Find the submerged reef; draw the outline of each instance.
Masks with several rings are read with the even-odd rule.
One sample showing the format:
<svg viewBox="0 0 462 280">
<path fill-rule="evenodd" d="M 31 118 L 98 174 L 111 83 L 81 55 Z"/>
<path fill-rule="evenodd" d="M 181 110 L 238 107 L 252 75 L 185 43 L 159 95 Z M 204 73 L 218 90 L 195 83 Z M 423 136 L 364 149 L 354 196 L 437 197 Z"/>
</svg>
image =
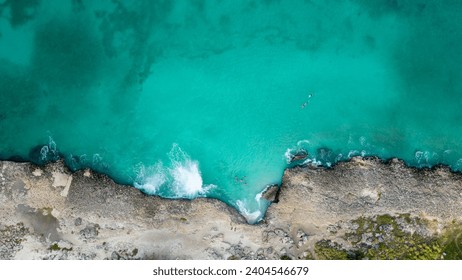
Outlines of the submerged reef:
<svg viewBox="0 0 462 280">
<path fill-rule="evenodd" d="M 401 160 L 382 161 L 376 158 L 358 158 L 327 168 L 310 166 L 290 168 L 285 171 L 280 189 L 268 188 L 268 195 L 274 198 L 263 221 L 252 226 L 234 209 L 215 199 L 173 200 L 145 195 L 135 188 L 116 184 L 106 176 L 89 170 L 70 172 L 61 160 L 41 167 L 30 163 L 0 162 L 0 241 L 0 259 L 272 259 L 462 259 L 462 219 L 462 175 L 442 166 L 429 169 L 409 168 Z"/>
</svg>

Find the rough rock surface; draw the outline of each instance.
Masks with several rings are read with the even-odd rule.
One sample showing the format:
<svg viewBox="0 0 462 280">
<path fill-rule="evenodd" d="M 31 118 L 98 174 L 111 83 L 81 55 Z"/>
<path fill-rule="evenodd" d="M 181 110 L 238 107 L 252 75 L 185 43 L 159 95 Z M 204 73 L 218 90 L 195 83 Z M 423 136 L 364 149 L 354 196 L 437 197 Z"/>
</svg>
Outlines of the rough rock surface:
<svg viewBox="0 0 462 280">
<path fill-rule="evenodd" d="M 355 158 L 348 162 L 338 164 L 332 169 L 312 167 L 298 167 L 286 170 L 279 194 L 279 202 L 272 204 L 268 210 L 265 220 L 256 225 L 249 225 L 242 216 L 222 202 L 212 199 L 180 200 L 169 200 L 143 194 L 135 188 L 118 185 L 105 176 L 87 170 L 71 173 L 61 162 L 40 166 L 27 163 L 0 162 L 0 259 L 272 259 L 289 258 L 293 259 L 316 257 L 315 246 L 318 241 L 328 239 L 336 244 L 346 243 L 345 232 L 357 228 L 358 218 L 382 215 L 407 215 L 433 221 L 431 226 L 416 225 L 405 230 L 422 232 L 428 235 L 440 232 L 446 224 L 460 220 L 462 213 L 462 175 L 450 172 L 446 167 L 420 170 L 406 167 L 401 161 L 395 160 L 386 163 L 374 158 Z"/>
</svg>

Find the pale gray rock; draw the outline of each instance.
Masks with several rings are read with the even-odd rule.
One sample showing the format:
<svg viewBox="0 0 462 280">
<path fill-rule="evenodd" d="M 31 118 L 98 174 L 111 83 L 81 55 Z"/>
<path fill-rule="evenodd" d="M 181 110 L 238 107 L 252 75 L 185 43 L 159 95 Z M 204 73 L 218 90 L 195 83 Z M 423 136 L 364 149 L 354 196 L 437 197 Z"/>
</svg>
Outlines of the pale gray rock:
<svg viewBox="0 0 462 280">
<path fill-rule="evenodd" d="M 236 210 L 217 200 L 204 198 L 192 200 L 169 200 L 143 194 L 133 187 L 118 185 L 106 176 L 92 172 L 91 176 L 85 176 L 85 170 L 72 173 L 60 162 L 38 167 L 28 163 L 0 162 L 0 178 L 4 178 L 0 190 L 0 259 L 259 259 L 302 258 L 314 255 L 314 243 L 327 238 L 340 244 L 346 243 L 345 233 L 357 230 L 359 225 L 351 221 L 363 216 L 407 214 L 432 221 L 432 226 L 397 220 L 403 231 L 417 233 L 428 236 L 440 232 L 446 224 L 462 220 L 462 175 L 442 166 L 431 169 L 411 169 L 398 159 L 384 162 L 374 158 L 354 158 L 348 162 L 342 162 L 328 169 L 320 167 L 295 167 L 285 171 L 280 188 L 275 186 L 267 190 L 267 199 L 274 202 L 278 196 L 279 202 L 271 204 L 263 221 L 255 225 L 248 224 Z M 362 246 L 373 246 L 372 240 L 386 240 L 393 229 L 385 226 L 380 236 L 364 234 L 359 238 L 350 236 Z M 53 185 L 55 178 L 70 178 L 71 174 L 72 178 L 66 197 L 62 195 L 63 187 Z"/>
</svg>

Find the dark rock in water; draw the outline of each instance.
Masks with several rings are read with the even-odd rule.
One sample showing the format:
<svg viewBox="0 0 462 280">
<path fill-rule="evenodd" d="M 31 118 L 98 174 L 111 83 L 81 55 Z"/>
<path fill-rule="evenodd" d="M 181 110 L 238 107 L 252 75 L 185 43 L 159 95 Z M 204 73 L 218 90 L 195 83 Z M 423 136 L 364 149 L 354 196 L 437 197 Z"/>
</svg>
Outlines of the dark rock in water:
<svg viewBox="0 0 462 280">
<path fill-rule="evenodd" d="M 271 185 L 263 192 L 262 197 L 267 200 L 274 203 L 278 203 L 279 199 L 279 189 L 280 191 L 279 185 L 275 184 L 273 185 Z"/>
<path fill-rule="evenodd" d="M 291 155 L 290 162 L 301 161 L 299 160 L 304 160 L 308 157 L 308 153 L 304 150 L 300 150 L 295 153 L 296 154 Z"/>
</svg>

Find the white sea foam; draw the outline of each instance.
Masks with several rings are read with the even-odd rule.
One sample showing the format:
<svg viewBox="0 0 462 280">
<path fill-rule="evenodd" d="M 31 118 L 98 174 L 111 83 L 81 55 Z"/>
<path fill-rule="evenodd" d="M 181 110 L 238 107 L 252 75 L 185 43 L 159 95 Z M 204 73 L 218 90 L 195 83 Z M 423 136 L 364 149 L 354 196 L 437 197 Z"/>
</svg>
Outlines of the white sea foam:
<svg viewBox="0 0 462 280">
<path fill-rule="evenodd" d="M 301 140 L 297 142 L 297 146 L 310 145 L 310 141 L 308 140 Z"/>
<path fill-rule="evenodd" d="M 362 146 L 366 146 L 367 145 L 367 141 L 366 137 L 362 136 L 359 138 L 360 143 Z"/>
<path fill-rule="evenodd" d="M 292 152 L 293 150 L 289 148 L 288 148 L 284 154 L 284 158 L 286 159 L 286 163 L 289 164 L 291 163 L 292 157 Z"/>
<path fill-rule="evenodd" d="M 199 194 L 203 193 L 203 182 L 199 168 L 197 162 L 187 160 L 184 162 L 177 162 L 174 168 L 170 169 L 170 173 L 173 178 L 173 186 L 177 195 L 183 197 L 194 197 Z"/>
<path fill-rule="evenodd" d="M 182 150 L 177 144 L 173 144 L 172 148 L 168 154 L 170 162 L 169 166 L 164 166 L 162 162 L 158 162 L 155 166 L 146 167 L 142 164 L 140 164 L 135 168 L 136 178 L 134 183 L 135 187 L 149 194 L 160 194 L 167 197 L 174 198 L 194 198 L 207 195 L 205 194 L 216 186 L 212 184 L 204 185 L 199 167 L 199 163 L 196 161 L 191 159 L 189 155 Z M 169 186 L 168 190 L 161 190 L 162 186 L 166 184 L 170 185 Z"/>
<path fill-rule="evenodd" d="M 241 200 L 237 200 L 236 203 L 238 210 L 246 219 L 248 223 L 252 224 L 256 223 L 260 221 L 262 217 L 262 212 L 258 210 L 251 212 L 248 209 L 245 202 Z"/>
<path fill-rule="evenodd" d="M 350 152 L 349 150 L 348 157 L 349 158 L 351 158 L 358 155 L 359 154 L 361 153 L 357 150 L 351 150 Z"/>
<path fill-rule="evenodd" d="M 256 193 L 255 199 L 258 204 L 260 204 L 263 194 L 269 187 L 266 188 L 261 192 L 257 194 Z"/>
<path fill-rule="evenodd" d="M 173 180 L 172 185 L 175 191 L 176 195 L 180 197 L 193 198 L 199 195 L 204 194 L 203 182 L 199 168 L 198 162 L 191 159 L 188 154 L 181 149 L 178 144 L 173 144 L 172 148 L 168 155 L 170 159 L 172 167 L 168 170 Z"/>
<path fill-rule="evenodd" d="M 159 188 L 165 181 L 165 177 L 161 174 L 155 174 L 155 175 L 148 177 L 143 184 L 134 183 L 134 186 L 145 193 L 150 194 L 152 195 L 157 193 L 159 189 Z"/>
<path fill-rule="evenodd" d="M 163 170 L 162 164 L 160 162 L 154 166 L 150 168 L 146 168 L 143 164 L 138 165 L 136 172 L 137 177 L 135 181 L 134 186 L 144 192 L 152 195 L 158 193 L 160 187 L 168 180 Z"/>
<path fill-rule="evenodd" d="M 286 163 L 289 164 L 291 163 L 295 154 L 300 151 L 308 150 L 308 146 L 310 145 L 310 141 L 308 140 L 301 140 L 297 142 L 296 147 L 290 148 L 288 148 L 284 154 L 284 158 L 286 159 Z"/>
<path fill-rule="evenodd" d="M 48 146 L 51 152 L 56 153 L 57 151 L 57 145 L 55 141 L 53 140 L 51 136 L 49 136 L 49 142 Z"/>
<path fill-rule="evenodd" d="M 351 134 L 350 133 L 348 140 L 348 145 L 354 144 L 353 143 L 353 138 Z"/>
<path fill-rule="evenodd" d="M 100 154 L 96 153 L 97 154 L 93 154 L 92 160 L 92 164 L 95 166 L 101 163 L 103 159 Z"/>
<path fill-rule="evenodd" d="M 415 158 L 417 163 L 421 165 L 427 165 L 429 161 L 430 153 L 431 152 L 425 151 L 417 151 L 415 154 Z"/>
<path fill-rule="evenodd" d="M 43 146 L 40 151 L 41 156 L 41 160 L 46 160 L 49 152 L 49 150 L 48 146 Z"/>
<path fill-rule="evenodd" d="M 79 156 L 79 160 L 81 164 L 85 164 L 87 161 L 87 155 L 85 154 L 83 154 Z"/>
<path fill-rule="evenodd" d="M 57 159 L 58 154 L 57 145 L 56 143 L 50 135 L 48 144 L 43 146 L 40 151 L 41 159 L 43 161 L 49 159 L 49 155 L 52 154 L 55 160 L 56 159 Z"/>
<path fill-rule="evenodd" d="M 322 164 L 322 162 L 317 160 L 316 158 L 312 158 L 312 159 L 309 158 L 307 159 L 301 164 L 306 165 L 310 165 L 314 167 L 321 166 Z"/>
</svg>

